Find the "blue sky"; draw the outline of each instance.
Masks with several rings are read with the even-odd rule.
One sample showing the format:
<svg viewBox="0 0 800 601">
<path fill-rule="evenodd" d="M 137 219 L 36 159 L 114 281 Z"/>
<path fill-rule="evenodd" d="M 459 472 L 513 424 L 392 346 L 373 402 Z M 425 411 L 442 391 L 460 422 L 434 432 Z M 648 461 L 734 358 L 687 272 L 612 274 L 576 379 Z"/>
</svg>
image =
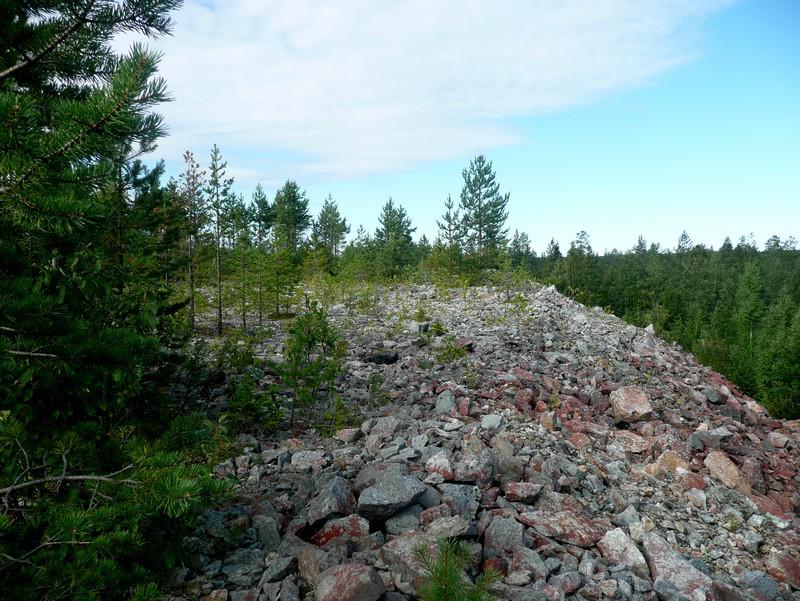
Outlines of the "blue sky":
<svg viewBox="0 0 800 601">
<path fill-rule="evenodd" d="M 221 4 L 189 2 L 178 15 L 174 38 L 157 44 L 166 53 L 161 70 L 177 99 L 163 109 L 173 133 L 158 150 L 176 174 L 182 149 L 191 148 L 204 163 L 212 142 L 220 144 L 240 191 L 248 195 L 259 180 L 271 191 L 289 176 L 307 190 L 314 212 L 330 192 L 352 224 L 375 228 L 380 207 L 390 195 L 407 209 L 419 233 L 433 238 L 446 194 L 459 195 L 462 170 L 472 156 L 481 152 L 493 161 L 502 190 L 511 192 L 509 228 L 527 232 L 539 253 L 553 236 L 565 248 L 580 229 L 589 232 L 595 251 L 632 247 L 639 236 L 672 248 L 683 228 L 698 242 L 718 247 L 724 238 L 752 233 L 760 244 L 771 234 L 800 237 L 800 3 L 793 0 L 606 2 L 565 1 L 559 5 L 510 1 L 487 14 L 487 3 L 449 2 L 394 5 L 368 10 L 356 0 L 328 5 L 309 0 L 291 4 L 237 0 L 227 23 Z M 486 27 L 479 44 L 469 27 Z"/>
</svg>

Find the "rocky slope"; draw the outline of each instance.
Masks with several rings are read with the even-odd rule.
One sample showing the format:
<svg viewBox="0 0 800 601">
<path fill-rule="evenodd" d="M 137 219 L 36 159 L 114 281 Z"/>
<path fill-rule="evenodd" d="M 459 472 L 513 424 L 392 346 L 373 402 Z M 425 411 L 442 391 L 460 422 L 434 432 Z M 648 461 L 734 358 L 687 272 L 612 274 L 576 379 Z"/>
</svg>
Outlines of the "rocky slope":
<svg viewBox="0 0 800 601">
<path fill-rule="evenodd" d="M 433 547 L 440 537 L 456 537 L 466 542 L 472 558 L 472 574 L 491 566 L 502 572 L 492 594 L 504 600 L 611 599 L 800 599 L 799 463 L 800 423 L 775 420 L 723 378 L 680 349 L 597 309 L 588 309 L 547 288 L 534 289 L 508 303 L 504 295 L 486 288 L 442 293 L 428 287 L 386 291 L 361 314 L 339 304 L 330 311 L 349 343 L 348 372 L 340 390 L 350 404 L 368 408 L 361 424 L 324 440 L 313 432 L 281 441 L 244 437 L 242 454 L 217 467 L 218 476 L 236 479 L 236 502 L 224 510 L 207 512 L 188 543 L 194 562 L 176 574 L 176 599 L 373 601 L 413 599 L 426 574 L 414 557 L 414 548 Z M 440 322 L 455 339 L 419 334 L 429 325 L 409 320 L 414 313 Z"/>
</svg>

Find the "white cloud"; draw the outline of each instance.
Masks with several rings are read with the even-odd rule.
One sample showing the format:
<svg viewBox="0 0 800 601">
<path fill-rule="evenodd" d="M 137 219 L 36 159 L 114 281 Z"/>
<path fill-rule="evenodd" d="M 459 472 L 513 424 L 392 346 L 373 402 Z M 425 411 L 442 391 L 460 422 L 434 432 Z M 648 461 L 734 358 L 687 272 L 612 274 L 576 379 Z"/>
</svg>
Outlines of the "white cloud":
<svg viewBox="0 0 800 601">
<path fill-rule="evenodd" d="M 177 15 L 174 36 L 153 44 L 166 53 L 160 69 L 177 101 L 163 107 L 172 135 L 162 142 L 160 153 L 176 160 L 186 147 L 201 153 L 213 143 L 247 157 L 246 172 L 270 177 L 278 167 L 284 176 L 352 176 L 401 170 L 430 161 L 457 157 L 517 142 L 521 138 L 511 119 L 558 110 L 588 102 L 600 95 L 633 86 L 691 58 L 696 51 L 698 27 L 706 15 L 730 3 L 726 0 L 513 0 L 490 3 L 483 0 L 410 0 L 402 2 L 355 0 L 237 0 L 189 1 Z"/>
</svg>

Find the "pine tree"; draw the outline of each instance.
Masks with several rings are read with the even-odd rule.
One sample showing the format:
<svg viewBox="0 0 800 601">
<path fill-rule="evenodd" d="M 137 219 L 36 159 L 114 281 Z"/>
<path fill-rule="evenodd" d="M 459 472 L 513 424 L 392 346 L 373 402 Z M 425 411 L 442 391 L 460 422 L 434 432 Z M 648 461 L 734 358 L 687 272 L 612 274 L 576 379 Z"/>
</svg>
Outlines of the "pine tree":
<svg viewBox="0 0 800 601">
<path fill-rule="evenodd" d="M 292 180 L 288 180 L 276 194 L 274 203 L 275 219 L 274 225 L 275 231 L 275 242 L 277 251 L 288 251 L 297 261 L 297 255 L 304 240 L 305 233 L 311 224 L 311 218 L 308 208 L 308 201 L 305 191 L 301 191 L 296 182 Z"/>
<path fill-rule="evenodd" d="M 180 175 L 180 192 L 187 218 L 186 241 L 188 264 L 189 321 L 191 331 L 195 326 L 196 304 L 197 254 L 200 233 L 205 226 L 208 218 L 204 195 L 205 181 L 205 172 L 201 170 L 192 153 L 188 150 L 183 154 L 185 169 Z"/>
<path fill-rule="evenodd" d="M 312 225 L 312 245 L 315 249 L 324 252 L 324 261 L 329 272 L 334 273 L 334 264 L 340 254 L 345 236 L 351 231 L 347 221 L 340 215 L 337 204 L 329 194 L 324 201 L 319 215 Z"/>
<path fill-rule="evenodd" d="M 403 207 L 395 204 L 390 196 L 388 200 L 383 206 L 379 220 L 379 226 L 375 234 L 375 243 L 378 253 L 378 263 L 382 276 L 391 278 L 400 275 L 403 271 L 413 260 L 413 246 L 412 233 L 417 229 L 411 226 L 411 221 Z"/>
<path fill-rule="evenodd" d="M 444 247 L 446 266 L 449 272 L 453 273 L 460 262 L 462 251 L 462 240 L 463 236 L 462 227 L 462 218 L 459 210 L 454 207 L 454 201 L 449 193 L 444 205 L 446 210 L 442 217 L 441 221 L 437 220 L 437 225 L 439 233 L 438 237 L 441 241 Z"/>
<path fill-rule="evenodd" d="M 191 431 L 200 446 L 204 426 L 194 418 L 172 419 L 178 412 L 158 393 L 164 358 L 160 351 L 170 292 L 164 278 L 181 214 L 172 190 L 160 186 L 161 166 L 148 170 L 130 159 L 152 149 L 165 127 L 153 107 L 167 98 L 165 83 L 156 76 L 158 57 L 137 43 L 126 53 L 115 53 L 111 37 L 134 31 L 152 38 L 170 31 L 169 12 L 180 3 L 169 0 L 131 0 L 123 3 L 99 0 L 45 1 L 0 4 L 0 313 L 0 497 L 0 588 L 4 599 L 123 599 L 167 568 L 181 534 L 177 519 L 206 501 L 210 486 L 207 467 L 189 465 L 183 444 Z M 153 438 L 169 429 L 168 438 Z"/>
<path fill-rule="evenodd" d="M 208 182 L 205 191 L 208 196 L 208 201 L 213 220 L 212 229 L 215 245 L 215 271 L 216 297 L 215 301 L 217 318 L 216 319 L 216 330 L 220 336 L 223 332 L 223 316 L 222 259 L 223 237 L 225 230 L 225 214 L 226 206 L 229 201 L 230 189 L 233 183 L 233 178 L 225 178 L 227 162 L 223 161 L 220 149 L 215 143 L 211 152 L 211 159 Z"/>
<path fill-rule="evenodd" d="M 508 215 L 506 208 L 511 194 L 501 195 L 491 161 L 487 161 L 483 155 L 478 155 L 462 173 L 464 183 L 461 194 L 459 207 L 463 215 L 463 237 L 466 249 L 475 259 L 477 271 L 491 266 L 492 257 L 497 250 L 505 246 L 507 230 L 503 228 Z"/>
<path fill-rule="evenodd" d="M 264 281 L 265 255 L 268 251 L 267 246 L 268 237 L 274 223 L 275 215 L 274 208 L 271 204 L 261 184 L 257 184 L 251 198 L 251 209 L 253 213 L 252 219 L 254 226 L 256 254 L 256 286 L 258 319 L 259 327 L 263 327 L 264 303 Z"/>
</svg>

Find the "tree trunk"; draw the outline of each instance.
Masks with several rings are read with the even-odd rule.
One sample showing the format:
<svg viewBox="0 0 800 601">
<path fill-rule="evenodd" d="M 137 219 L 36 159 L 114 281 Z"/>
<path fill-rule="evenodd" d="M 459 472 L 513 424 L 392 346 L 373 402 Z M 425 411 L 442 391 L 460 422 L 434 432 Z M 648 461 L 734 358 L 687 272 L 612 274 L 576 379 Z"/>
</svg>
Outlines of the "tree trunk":
<svg viewBox="0 0 800 601">
<path fill-rule="evenodd" d="M 242 279 L 241 286 L 242 320 L 242 328 L 243 332 L 246 331 L 247 324 L 246 321 L 246 256 L 245 251 L 246 249 L 242 248 L 241 263 L 241 273 Z"/>
<path fill-rule="evenodd" d="M 196 308 L 195 299 L 195 252 L 193 234 L 189 239 L 189 286 L 190 308 L 189 312 L 190 324 L 190 332 L 194 333 Z"/>
<path fill-rule="evenodd" d="M 216 275 L 217 301 L 217 334 L 222 335 L 223 331 L 222 294 L 221 271 L 221 239 L 220 222 L 221 218 L 218 206 L 216 209 L 216 255 L 215 259 Z"/>
</svg>

